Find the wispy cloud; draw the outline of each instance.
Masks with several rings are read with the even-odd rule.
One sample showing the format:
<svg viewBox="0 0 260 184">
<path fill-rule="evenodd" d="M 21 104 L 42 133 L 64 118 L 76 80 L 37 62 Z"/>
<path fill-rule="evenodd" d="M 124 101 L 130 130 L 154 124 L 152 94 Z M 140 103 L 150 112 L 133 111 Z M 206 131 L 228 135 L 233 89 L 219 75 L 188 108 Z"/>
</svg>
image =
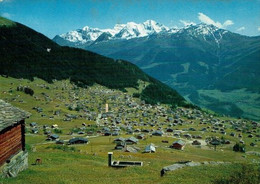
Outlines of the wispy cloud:
<svg viewBox="0 0 260 184">
<path fill-rule="evenodd" d="M 185 27 L 190 25 L 194 25 L 197 24 L 191 21 L 183 20 L 179 20 Z"/>
<path fill-rule="evenodd" d="M 11 2 L 14 0 L 0 0 L 0 3 Z"/>
<path fill-rule="evenodd" d="M 223 23 L 222 27 L 223 25 L 223 29 L 224 28 L 234 24 L 232 20 L 227 20 Z"/>
<path fill-rule="evenodd" d="M 237 31 L 240 32 L 246 29 L 245 28 L 244 26 L 239 28 L 235 31 Z"/>
<path fill-rule="evenodd" d="M 1 14 L 1 16 L 7 18 L 11 18 L 12 16 L 12 15 L 6 12 L 5 12 Z M 2 0 L 0 0 L 0 1 L 1 1 Z"/>
<path fill-rule="evenodd" d="M 260 31 L 260 25 L 257 30 Z"/>
<path fill-rule="evenodd" d="M 232 20 L 226 20 L 223 24 L 219 23 L 221 22 L 215 21 L 206 15 L 202 13 L 198 13 L 198 19 L 203 23 L 207 24 L 211 24 L 219 28 L 225 28 L 229 26 L 234 24 Z"/>
</svg>

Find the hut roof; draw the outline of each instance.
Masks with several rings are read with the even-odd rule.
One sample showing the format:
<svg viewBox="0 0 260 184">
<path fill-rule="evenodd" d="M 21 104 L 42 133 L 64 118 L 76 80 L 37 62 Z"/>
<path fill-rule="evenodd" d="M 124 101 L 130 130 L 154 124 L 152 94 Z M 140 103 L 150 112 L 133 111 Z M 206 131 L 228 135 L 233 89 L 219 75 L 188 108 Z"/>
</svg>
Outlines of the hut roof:
<svg viewBox="0 0 260 184">
<path fill-rule="evenodd" d="M 156 135 L 161 136 L 163 135 L 163 132 L 158 130 L 157 130 L 153 132 L 152 135 Z"/>
<path fill-rule="evenodd" d="M 143 152 L 155 152 L 156 150 L 155 145 L 152 143 L 150 144 L 145 147 L 145 151 Z"/>
<path fill-rule="evenodd" d="M 120 137 L 115 139 L 113 140 L 115 141 L 117 141 L 120 142 L 118 141 L 123 142 L 125 141 L 125 138 Z"/>
<path fill-rule="evenodd" d="M 58 139 L 59 137 L 60 136 L 56 134 L 52 134 L 51 133 L 50 138 L 54 139 Z"/>
<path fill-rule="evenodd" d="M 129 141 L 137 143 L 138 141 L 139 140 L 134 137 L 131 137 L 127 139 L 124 141 Z"/>
<path fill-rule="evenodd" d="M 29 117 L 30 115 L 31 114 L 27 112 L 20 109 L 16 107 L 14 107 L 10 104 L 0 99 L 0 131 L 1 131 L 6 128 L 15 124 L 21 120 L 22 120 Z"/>
<path fill-rule="evenodd" d="M 125 152 L 129 152 L 136 153 L 137 151 L 135 148 L 127 146 L 124 150 Z"/>
<path fill-rule="evenodd" d="M 73 138 L 69 140 L 69 144 L 73 144 L 77 142 L 81 142 L 86 143 L 88 142 L 88 139 L 80 137 L 75 137 L 77 138 Z"/>
<path fill-rule="evenodd" d="M 181 140 L 176 140 L 178 141 L 173 142 L 173 144 L 179 144 L 183 146 L 185 145 L 185 142 Z"/>
</svg>

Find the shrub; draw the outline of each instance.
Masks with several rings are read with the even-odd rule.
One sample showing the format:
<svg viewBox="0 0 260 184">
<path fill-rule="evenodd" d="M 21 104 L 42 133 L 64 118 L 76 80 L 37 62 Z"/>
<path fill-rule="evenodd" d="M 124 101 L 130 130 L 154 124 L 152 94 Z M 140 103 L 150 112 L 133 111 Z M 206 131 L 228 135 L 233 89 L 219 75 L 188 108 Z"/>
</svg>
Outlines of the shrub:
<svg viewBox="0 0 260 184">
<path fill-rule="evenodd" d="M 77 106 L 75 109 L 77 111 L 79 111 L 83 108 L 81 106 Z"/>
<path fill-rule="evenodd" d="M 33 96 L 34 92 L 31 88 L 27 87 L 24 87 L 24 91 L 25 93 L 30 95 Z"/>
<path fill-rule="evenodd" d="M 233 147 L 233 151 L 238 152 L 245 152 L 245 146 L 242 144 L 236 143 Z"/>
<path fill-rule="evenodd" d="M 54 129 L 54 133 L 61 134 L 62 134 L 62 130 L 58 129 Z"/>
</svg>

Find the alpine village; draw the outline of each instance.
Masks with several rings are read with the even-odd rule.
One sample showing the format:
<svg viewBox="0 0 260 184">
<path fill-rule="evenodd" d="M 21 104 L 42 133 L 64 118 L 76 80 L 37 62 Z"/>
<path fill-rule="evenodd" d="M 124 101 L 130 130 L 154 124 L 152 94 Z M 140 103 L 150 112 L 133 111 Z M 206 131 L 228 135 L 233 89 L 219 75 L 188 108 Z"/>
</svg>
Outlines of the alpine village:
<svg viewBox="0 0 260 184">
<path fill-rule="evenodd" d="M 118 36 L 126 35 L 121 28 L 120 33 L 112 35 L 100 29 L 95 40 L 72 40 L 75 33 L 82 35 L 84 31 L 90 34 L 91 28 L 58 35 L 52 40 L 40 33 L 24 25 L 0 16 L 0 184 L 69 184 L 98 183 L 102 184 L 113 183 L 136 184 L 155 183 L 202 184 L 206 183 L 221 184 L 256 184 L 260 183 L 260 93 L 260 37 L 247 37 L 205 24 L 194 25 L 178 30 L 161 33 L 129 39 L 120 40 Z M 210 40 L 205 30 L 218 34 L 226 45 L 226 59 L 239 60 L 233 67 L 215 65 L 224 68 L 221 74 L 215 72 L 215 89 L 223 94 L 227 101 L 220 101 L 211 90 L 201 90 L 207 83 L 204 79 L 210 70 L 210 63 L 214 59 L 199 53 L 201 61 L 208 60 L 197 65 L 187 62 L 176 64 L 176 75 L 169 76 L 167 68 L 160 71 L 152 61 L 153 53 L 164 49 L 163 45 L 154 45 L 159 49 L 149 52 L 151 63 L 141 64 L 137 57 L 132 60 L 128 57 L 135 52 L 133 47 L 127 46 L 137 42 L 147 50 L 160 39 L 164 39 L 165 44 L 172 42 L 182 44 L 186 41 L 192 45 L 192 38 Z M 245 74 L 236 78 L 236 84 L 230 82 L 235 73 L 229 76 L 229 69 L 240 64 L 245 67 L 254 64 L 249 70 L 256 78 L 250 78 L 241 68 L 235 71 Z M 180 46 L 172 45 L 174 52 L 191 60 L 198 55 L 191 56 L 188 46 Z M 231 94 L 238 89 L 236 101 L 249 100 L 254 101 L 252 107 L 236 105 Z M 228 36 L 240 41 L 236 51 L 231 51 L 231 41 Z M 227 51 L 233 52 L 246 53 L 242 61 L 238 54 L 232 58 Z M 146 21 L 143 25 L 160 25 L 152 21 Z M 194 71 L 201 73 L 195 76 Z M 169 54 L 166 47 L 165 55 Z M 190 77 L 185 76 L 190 71 Z M 170 63 L 163 66 L 170 67 Z M 167 75 L 170 82 L 166 82 Z M 251 91 L 244 95 L 246 90 Z M 127 28 L 134 23 L 129 23 Z M 160 57 L 162 63 L 164 57 Z"/>
</svg>

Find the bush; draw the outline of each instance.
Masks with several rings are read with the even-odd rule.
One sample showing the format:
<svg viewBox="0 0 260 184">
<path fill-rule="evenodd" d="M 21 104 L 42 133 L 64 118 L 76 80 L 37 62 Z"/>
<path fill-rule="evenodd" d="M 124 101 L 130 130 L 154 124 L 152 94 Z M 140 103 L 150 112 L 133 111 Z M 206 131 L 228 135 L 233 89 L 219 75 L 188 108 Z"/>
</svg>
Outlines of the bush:
<svg viewBox="0 0 260 184">
<path fill-rule="evenodd" d="M 244 154 L 245 150 L 245 146 L 242 144 L 236 143 L 233 147 L 233 151 L 238 152 L 243 152 Z"/>
<path fill-rule="evenodd" d="M 31 88 L 27 87 L 24 87 L 24 91 L 25 93 L 30 95 L 33 96 L 34 92 Z"/>
<path fill-rule="evenodd" d="M 77 111 L 79 111 L 83 108 L 81 106 L 77 106 L 75 109 Z"/>
<path fill-rule="evenodd" d="M 58 129 L 54 129 L 54 133 L 61 134 L 62 134 L 62 130 Z"/>
</svg>

